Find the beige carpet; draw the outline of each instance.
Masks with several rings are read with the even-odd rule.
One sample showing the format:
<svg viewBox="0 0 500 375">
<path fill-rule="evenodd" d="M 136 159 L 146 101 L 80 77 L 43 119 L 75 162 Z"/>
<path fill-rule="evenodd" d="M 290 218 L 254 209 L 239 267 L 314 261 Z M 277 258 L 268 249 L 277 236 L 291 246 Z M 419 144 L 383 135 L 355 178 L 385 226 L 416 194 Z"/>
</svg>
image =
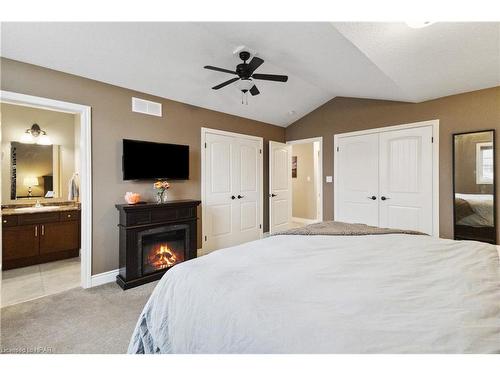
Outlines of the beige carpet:
<svg viewBox="0 0 500 375">
<path fill-rule="evenodd" d="M 154 288 L 157 282 L 153 282 L 124 292 L 115 282 L 89 289 L 76 288 L 60 293 L 0 309 L 1 318 L 0 353 L 36 352 L 41 353 L 125 353 L 132 333 L 140 313 Z"/>
</svg>

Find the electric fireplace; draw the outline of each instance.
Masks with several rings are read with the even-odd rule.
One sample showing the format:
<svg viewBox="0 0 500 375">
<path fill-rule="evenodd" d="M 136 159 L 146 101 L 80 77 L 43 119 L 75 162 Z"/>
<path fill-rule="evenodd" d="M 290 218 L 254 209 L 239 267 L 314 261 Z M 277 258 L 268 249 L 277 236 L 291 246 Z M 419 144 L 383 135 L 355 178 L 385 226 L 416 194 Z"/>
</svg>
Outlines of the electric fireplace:
<svg viewBox="0 0 500 375">
<path fill-rule="evenodd" d="M 126 289 L 159 279 L 166 272 L 177 264 L 196 257 L 197 243 L 197 207 L 201 201 L 181 200 L 162 204 L 150 203 L 131 205 L 116 205 L 120 215 L 119 229 L 120 233 L 120 249 L 119 258 L 120 268 L 117 282 L 122 288 Z"/>
</svg>

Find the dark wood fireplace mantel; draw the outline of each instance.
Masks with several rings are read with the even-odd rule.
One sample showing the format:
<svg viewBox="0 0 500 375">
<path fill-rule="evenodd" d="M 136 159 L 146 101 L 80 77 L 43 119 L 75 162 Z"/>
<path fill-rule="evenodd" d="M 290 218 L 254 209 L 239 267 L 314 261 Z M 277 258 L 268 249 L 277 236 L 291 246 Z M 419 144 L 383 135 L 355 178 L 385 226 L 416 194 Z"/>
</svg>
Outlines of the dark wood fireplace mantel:
<svg viewBox="0 0 500 375">
<path fill-rule="evenodd" d="M 116 282 L 124 289 L 130 288 L 159 279 L 171 267 L 169 263 L 151 272 L 152 265 L 147 263 L 148 255 L 146 251 L 151 252 L 151 245 L 157 237 L 159 243 L 169 244 L 175 254 L 174 258 L 174 264 L 196 257 L 197 245 L 197 206 L 202 202 L 197 200 L 175 200 L 163 204 L 149 203 L 137 204 L 133 205 L 121 204 L 115 205 L 119 212 L 119 229 L 120 233 L 119 246 L 119 274 Z"/>
</svg>

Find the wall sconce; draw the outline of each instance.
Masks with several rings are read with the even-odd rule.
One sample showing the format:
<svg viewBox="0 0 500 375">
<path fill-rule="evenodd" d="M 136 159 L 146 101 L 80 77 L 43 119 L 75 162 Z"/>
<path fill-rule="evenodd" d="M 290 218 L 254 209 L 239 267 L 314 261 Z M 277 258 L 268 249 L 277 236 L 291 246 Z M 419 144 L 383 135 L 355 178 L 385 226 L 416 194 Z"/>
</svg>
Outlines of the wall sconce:
<svg viewBox="0 0 500 375">
<path fill-rule="evenodd" d="M 22 144 L 23 143 L 28 143 L 32 144 L 33 143 L 43 145 L 50 145 L 52 144 L 50 139 L 46 132 L 47 131 L 42 130 L 39 125 L 35 123 L 28 129 L 26 131 L 23 135 L 21 139 Z"/>
</svg>

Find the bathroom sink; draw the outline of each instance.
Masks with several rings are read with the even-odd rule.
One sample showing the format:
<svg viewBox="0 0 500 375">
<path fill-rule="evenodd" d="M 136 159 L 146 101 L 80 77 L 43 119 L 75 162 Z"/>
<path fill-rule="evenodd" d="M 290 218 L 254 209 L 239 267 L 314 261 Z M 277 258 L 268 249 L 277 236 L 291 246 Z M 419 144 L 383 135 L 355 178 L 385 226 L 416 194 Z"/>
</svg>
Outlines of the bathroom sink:
<svg viewBox="0 0 500 375">
<path fill-rule="evenodd" d="M 61 206 L 45 206 L 37 207 L 31 206 L 33 207 L 27 207 L 17 208 L 13 209 L 17 212 L 37 212 L 52 211 L 60 209 Z"/>
</svg>

